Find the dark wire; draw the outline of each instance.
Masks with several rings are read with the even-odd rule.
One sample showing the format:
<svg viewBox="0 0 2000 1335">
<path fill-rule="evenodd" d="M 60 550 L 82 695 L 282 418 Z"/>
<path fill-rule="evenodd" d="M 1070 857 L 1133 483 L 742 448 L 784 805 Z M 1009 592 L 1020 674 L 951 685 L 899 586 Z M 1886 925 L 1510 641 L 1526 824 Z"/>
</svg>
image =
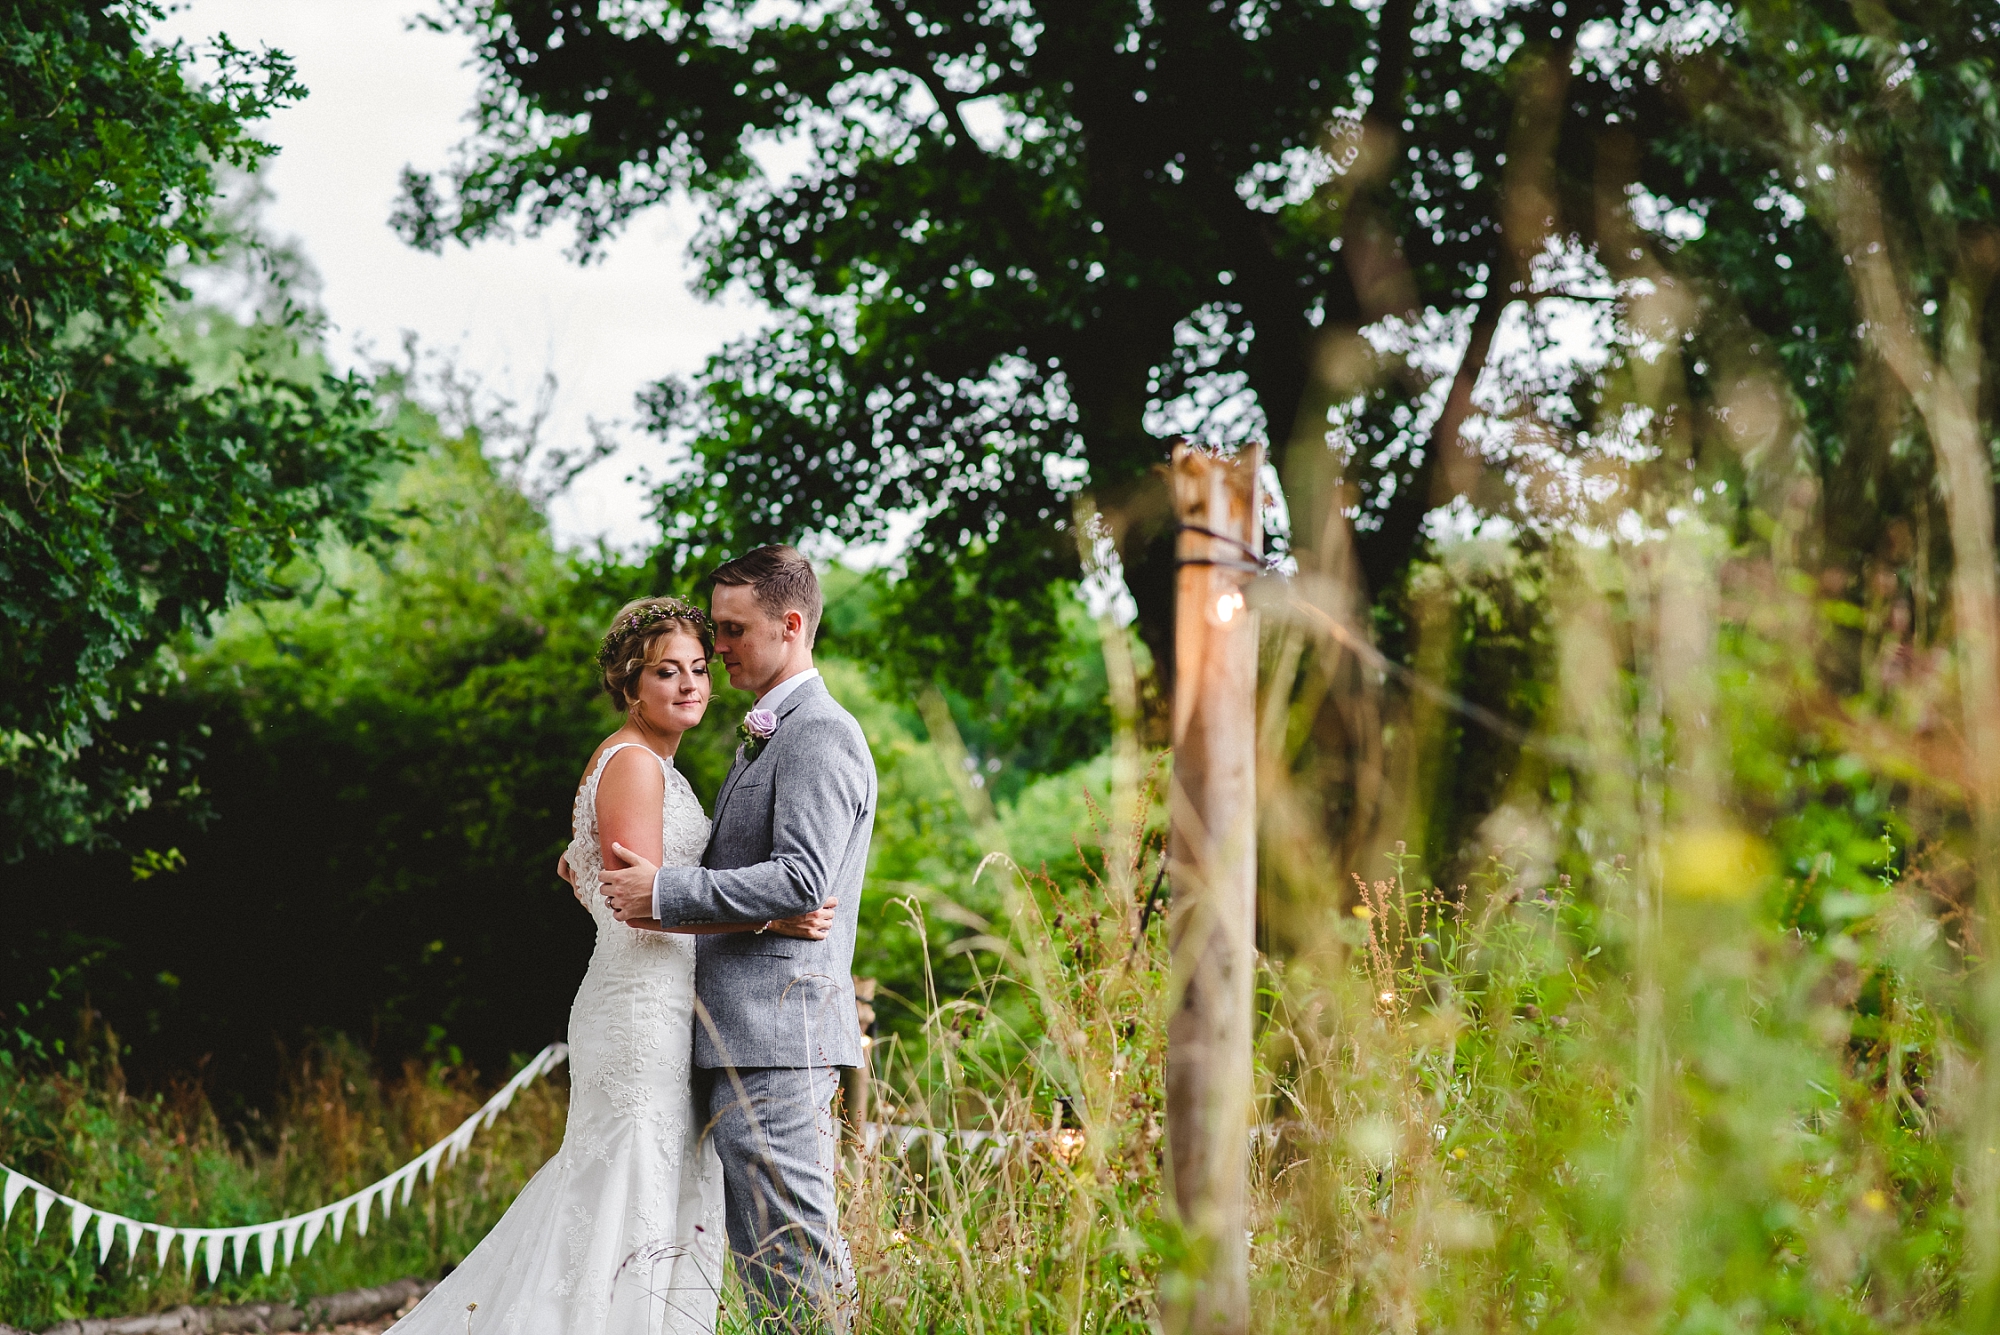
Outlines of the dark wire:
<svg viewBox="0 0 2000 1335">
<path fill-rule="evenodd" d="M 1154 881 L 1143 905 L 1141 918 L 1126 964 L 1126 972 L 1131 970 L 1139 948 L 1144 941 L 1166 874 L 1168 865 L 1165 851 L 1162 850 L 1159 868 Z"/>
<path fill-rule="evenodd" d="M 1273 560 L 1248 543 L 1234 537 L 1199 525 L 1182 524 L 1177 526 L 1177 531 L 1193 533 L 1228 544 L 1243 552 L 1255 565 L 1260 572 L 1274 567 Z M 1184 560 L 1178 564 L 1223 564 L 1215 561 Z"/>
</svg>

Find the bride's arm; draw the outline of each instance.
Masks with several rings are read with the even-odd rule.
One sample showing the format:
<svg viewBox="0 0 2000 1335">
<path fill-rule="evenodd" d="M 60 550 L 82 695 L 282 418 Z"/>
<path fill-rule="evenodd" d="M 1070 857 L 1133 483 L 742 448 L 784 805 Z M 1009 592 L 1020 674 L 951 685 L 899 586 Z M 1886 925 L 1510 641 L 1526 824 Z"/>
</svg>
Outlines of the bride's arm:
<svg viewBox="0 0 2000 1335">
<path fill-rule="evenodd" d="M 661 822 L 665 780 L 659 761 L 644 747 L 630 747 L 615 753 L 607 763 L 595 796 L 601 866 L 608 871 L 644 863 L 657 864 L 661 859 L 663 838 Z M 630 926 L 660 930 L 656 920 L 631 920 Z"/>
</svg>

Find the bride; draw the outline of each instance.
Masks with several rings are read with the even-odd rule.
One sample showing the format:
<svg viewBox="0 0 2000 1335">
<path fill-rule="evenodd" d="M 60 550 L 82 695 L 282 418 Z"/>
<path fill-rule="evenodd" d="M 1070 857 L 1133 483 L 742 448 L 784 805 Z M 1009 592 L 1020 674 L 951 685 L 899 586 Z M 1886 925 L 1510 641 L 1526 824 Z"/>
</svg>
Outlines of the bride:
<svg viewBox="0 0 2000 1335">
<path fill-rule="evenodd" d="M 596 922 L 596 947 L 569 1015 L 571 1101 L 563 1144 L 474 1251 L 392 1331 L 405 1335 L 626 1335 L 703 1335 L 715 1327 L 724 1239 L 720 1169 L 695 1114 L 691 1085 L 694 933 L 763 930 L 817 941 L 829 932 L 834 906 L 779 922 L 660 929 L 620 924 L 603 902 L 598 880 L 614 841 L 661 866 L 696 866 L 708 844 L 709 820 L 672 759 L 683 734 L 701 721 L 709 701 L 713 631 L 704 612 L 676 599 L 646 598 L 630 603 L 616 615 L 597 655 L 605 688 L 627 719 L 592 755 L 575 800 L 572 840 L 556 869 Z"/>
</svg>

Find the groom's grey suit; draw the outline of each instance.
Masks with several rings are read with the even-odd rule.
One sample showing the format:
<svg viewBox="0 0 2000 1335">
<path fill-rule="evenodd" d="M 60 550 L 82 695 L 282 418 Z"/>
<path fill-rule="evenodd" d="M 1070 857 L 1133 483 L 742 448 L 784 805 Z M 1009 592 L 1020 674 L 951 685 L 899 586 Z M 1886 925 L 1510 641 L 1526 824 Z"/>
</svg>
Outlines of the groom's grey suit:
<svg viewBox="0 0 2000 1335">
<path fill-rule="evenodd" d="M 700 868 L 661 868 L 654 886 L 654 914 L 665 925 L 758 922 L 808 913 L 829 899 L 839 900 L 833 931 L 821 942 L 754 933 L 711 935 L 697 939 L 695 1060 L 698 1090 L 724 1170 L 728 1233 L 748 1290 L 769 1316 L 812 1324 L 811 1311 L 842 1313 L 853 1293 L 851 1266 L 837 1227 L 833 1175 L 840 1137 L 830 1111 L 838 1067 L 860 1065 L 863 1055 L 850 973 L 877 794 L 877 775 L 862 729 L 816 677 L 802 683 L 779 703 L 777 732 L 749 759 L 740 753 L 717 797 L 710 841 Z"/>
</svg>

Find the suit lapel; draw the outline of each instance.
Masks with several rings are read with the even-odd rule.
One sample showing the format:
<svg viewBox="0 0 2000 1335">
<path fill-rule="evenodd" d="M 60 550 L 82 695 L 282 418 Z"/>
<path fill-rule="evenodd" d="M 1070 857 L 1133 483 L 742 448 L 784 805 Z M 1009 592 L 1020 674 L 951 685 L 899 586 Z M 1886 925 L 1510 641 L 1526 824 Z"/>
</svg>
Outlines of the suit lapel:
<svg viewBox="0 0 2000 1335">
<path fill-rule="evenodd" d="M 792 691 L 780 704 L 776 712 L 780 721 L 781 733 L 783 720 L 811 695 L 825 691 L 822 678 L 813 678 Z M 738 759 L 727 776 L 718 794 L 711 821 L 719 824 L 724 809 L 740 778 L 755 761 Z M 767 752 L 778 741 L 775 734 L 763 750 Z"/>
<path fill-rule="evenodd" d="M 739 747 L 739 757 L 734 763 L 718 793 L 713 815 L 712 821 L 719 822 L 725 805 L 741 774 L 747 767 L 747 763 L 741 757 Z"/>
</svg>

